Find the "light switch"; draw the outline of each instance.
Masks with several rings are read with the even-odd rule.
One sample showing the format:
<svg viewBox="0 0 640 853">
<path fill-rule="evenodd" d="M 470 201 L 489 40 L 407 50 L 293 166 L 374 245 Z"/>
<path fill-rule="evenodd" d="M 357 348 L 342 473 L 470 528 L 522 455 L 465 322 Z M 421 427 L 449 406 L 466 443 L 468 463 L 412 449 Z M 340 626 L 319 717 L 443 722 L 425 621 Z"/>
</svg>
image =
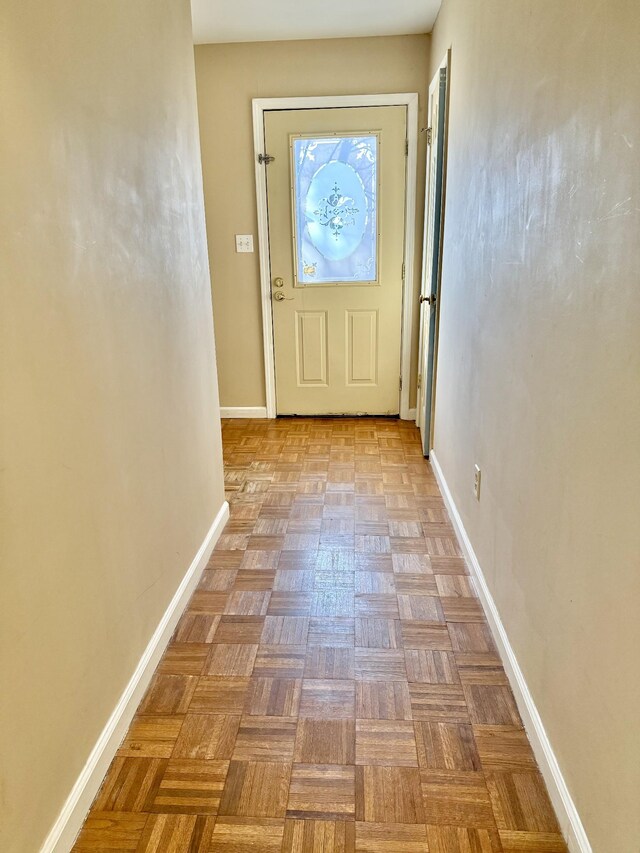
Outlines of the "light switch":
<svg viewBox="0 0 640 853">
<path fill-rule="evenodd" d="M 241 235 L 235 234 L 236 250 L 237 253 L 251 253 L 254 251 L 253 246 L 253 235 Z"/>
</svg>

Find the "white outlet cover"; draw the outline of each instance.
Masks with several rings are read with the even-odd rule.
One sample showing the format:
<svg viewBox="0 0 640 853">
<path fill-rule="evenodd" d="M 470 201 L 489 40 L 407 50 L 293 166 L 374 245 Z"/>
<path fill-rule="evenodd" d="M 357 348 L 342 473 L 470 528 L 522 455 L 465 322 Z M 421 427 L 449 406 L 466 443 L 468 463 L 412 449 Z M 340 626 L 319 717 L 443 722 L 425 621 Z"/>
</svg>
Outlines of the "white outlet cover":
<svg viewBox="0 0 640 853">
<path fill-rule="evenodd" d="M 237 253 L 251 253 L 254 251 L 253 244 L 253 235 L 241 235 L 235 234 L 236 250 Z"/>
</svg>

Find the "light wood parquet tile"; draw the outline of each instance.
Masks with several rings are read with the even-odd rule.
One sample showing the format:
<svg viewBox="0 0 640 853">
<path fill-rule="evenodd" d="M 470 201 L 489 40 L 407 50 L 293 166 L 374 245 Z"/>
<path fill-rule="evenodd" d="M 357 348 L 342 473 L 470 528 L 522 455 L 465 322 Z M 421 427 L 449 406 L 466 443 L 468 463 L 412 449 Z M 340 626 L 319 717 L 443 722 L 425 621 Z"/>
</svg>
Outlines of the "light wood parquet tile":
<svg viewBox="0 0 640 853">
<path fill-rule="evenodd" d="M 481 772 L 446 771 L 421 770 L 421 777 L 427 824 L 495 829 L 495 822 L 485 778 Z"/>
<path fill-rule="evenodd" d="M 240 721 L 240 715 L 196 714 L 189 714 L 185 717 L 173 751 L 173 757 L 179 759 L 206 760 L 210 759 L 229 760 L 232 756 Z"/>
<path fill-rule="evenodd" d="M 537 764 L 525 732 L 522 728 L 510 726 L 498 726 L 476 725 L 474 729 L 475 740 L 484 772 L 528 772 L 537 771 Z"/>
<path fill-rule="evenodd" d="M 356 742 L 355 721 L 351 719 L 315 719 L 301 718 L 298 725 L 294 757 L 295 763 L 310 764 L 345 765 L 354 763 Z"/>
<path fill-rule="evenodd" d="M 210 642 L 224 644 L 259 644 L 264 626 L 264 617 L 256 616 L 221 616 L 215 632 L 213 638 Z"/>
<path fill-rule="evenodd" d="M 170 814 L 153 814 L 148 818 L 136 853 L 183 853 L 187 851 L 191 853 L 205 853 L 209 850 L 215 819 L 202 815 Z"/>
<path fill-rule="evenodd" d="M 223 423 L 225 479 L 231 515 L 98 795 L 74 850 L 143 853 L 522 853 L 567 853 L 471 578 L 413 424 L 390 419 L 320 419 L 236 420 Z"/>
<path fill-rule="evenodd" d="M 249 817 L 235 817 L 219 816 L 216 821 L 211 838 L 211 843 L 208 853 L 268 853 L 280 853 L 284 831 L 284 820 Z"/>
<path fill-rule="evenodd" d="M 285 821 L 285 828 L 282 849 L 282 853 L 336 853 L 354 853 L 355 847 L 355 824 L 349 821 L 295 820 L 289 819 Z"/>
<path fill-rule="evenodd" d="M 497 826 L 499 830 L 520 831 L 538 833 L 544 832 L 559 833 L 559 827 L 541 776 L 538 772 L 520 772 L 516 773 L 487 773 L 487 782 Z"/>
<path fill-rule="evenodd" d="M 183 643 L 171 643 L 167 648 L 157 669 L 158 674 L 192 675 L 199 676 L 203 670 L 211 648 L 209 644 Z"/>
<path fill-rule="evenodd" d="M 270 716 L 244 715 L 241 720 L 232 757 L 234 761 L 292 761 L 297 727 L 296 718 Z"/>
<path fill-rule="evenodd" d="M 490 829 L 483 829 L 467 828 L 456 826 L 443 826 L 429 825 L 427 829 L 429 848 L 429 853 L 504 853 L 497 831 Z M 537 853 L 543 853 L 543 851 L 536 848 Z"/>
<path fill-rule="evenodd" d="M 173 637 L 173 641 L 177 643 L 208 643 L 212 642 L 220 621 L 220 616 L 187 612 L 181 617 Z"/>
<path fill-rule="evenodd" d="M 249 817 L 284 817 L 286 808 L 291 770 L 291 762 L 241 761 L 230 761 L 226 782 L 220 803 L 219 814 Z"/>
<path fill-rule="evenodd" d="M 244 707 L 245 713 L 252 715 L 297 717 L 300 703 L 302 679 L 271 677 L 253 677 L 250 681 Z"/>
<path fill-rule="evenodd" d="M 169 814 L 217 814 L 219 804 L 229 765 L 229 761 L 217 760 L 197 760 L 173 759 L 168 762 L 156 791 L 150 811 Z"/>
<path fill-rule="evenodd" d="M 355 822 L 355 853 L 430 853 L 425 826 L 420 824 L 369 823 L 361 822 Z"/>
<path fill-rule="evenodd" d="M 305 645 L 260 645 L 258 649 L 253 668 L 253 675 L 258 677 L 287 678 L 299 678 L 303 676 L 307 651 Z"/>
<path fill-rule="evenodd" d="M 412 767 L 357 765 L 356 770 L 356 820 L 369 822 L 392 823 L 425 823 L 425 817 L 419 771 Z"/>
<path fill-rule="evenodd" d="M 418 758 L 416 748 L 416 739 L 413 725 L 410 721 L 359 719 L 356 723 L 356 735 L 355 739 L 356 751 L 356 764 L 367 765 L 408 766 L 418 767 Z"/>
<path fill-rule="evenodd" d="M 168 675 L 159 674 L 154 677 L 138 711 L 142 715 L 167 715 L 184 714 L 188 709 L 197 687 L 198 681 L 197 676 L 172 674 Z"/>
<path fill-rule="evenodd" d="M 353 679 L 355 675 L 355 653 L 353 648 L 345 647 L 312 646 L 308 648 L 305 662 L 304 677 L 310 679 Z"/>
<path fill-rule="evenodd" d="M 167 758 L 171 757 L 176 741 L 180 733 L 185 718 L 179 715 L 163 717 L 159 716 L 138 716 L 134 718 L 123 742 L 118 751 L 119 756 L 158 758 Z"/>
<path fill-rule="evenodd" d="M 146 812 L 150 811 L 168 761 L 164 759 L 116 757 L 109 770 L 94 804 L 95 811 Z"/>
<path fill-rule="evenodd" d="M 253 672 L 254 664 L 259 646 L 252 644 L 212 644 L 205 668 L 205 674 L 209 676 L 249 676 Z"/>
<path fill-rule="evenodd" d="M 287 812 L 287 817 L 291 818 L 330 821 L 353 820 L 355 815 L 355 770 L 353 766 L 295 764 L 292 771 Z"/>
<path fill-rule="evenodd" d="M 356 686 L 356 717 L 361 719 L 404 720 L 413 720 L 411 701 L 408 684 L 404 681 L 393 682 L 357 681 Z"/>
<path fill-rule="evenodd" d="M 148 819 L 148 814 L 125 812 L 106 812 L 92 811 L 86 821 L 73 848 L 73 853 L 96 853 L 96 851 L 109 851 L 109 853 L 136 853 L 143 832 Z"/>
<path fill-rule="evenodd" d="M 419 764 L 421 768 L 433 769 L 471 771 L 478 771 L 482 769 L 471 725 L 424 721 L 415 721 L 415 732 Z"/>
<path fill-rule="evenodd" d="M 425 649 L 405 649 L 405 665 L 409 682 L 440 684 L 458 684 L 460 680 L 453 653 L 445 651 L 433 651 Z"/>
<path fill-rule="evenodd" d="M 364 648 L 391 649 L 403 649 L 402 633 L 399 620 L 373 617 L 366 618 L 356 618 L 355 623 L 355 645 Z"/>
</svg>

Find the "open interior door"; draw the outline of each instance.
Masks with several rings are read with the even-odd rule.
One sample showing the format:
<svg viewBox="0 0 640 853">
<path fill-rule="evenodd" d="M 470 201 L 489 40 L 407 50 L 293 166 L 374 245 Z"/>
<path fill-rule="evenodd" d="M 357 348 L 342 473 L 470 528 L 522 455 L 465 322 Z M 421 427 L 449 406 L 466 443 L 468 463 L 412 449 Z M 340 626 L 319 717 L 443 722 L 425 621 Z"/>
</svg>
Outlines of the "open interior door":
<svg viewBox="0 0 640 853">
<path fill-rule="evenodd" d="M 416 422 L 421 432 L 424 455 L 428 457 L 432 444 L 433 420 L 435 408 L 435 376 L 437 365 L 437 331 L 439 311 L 439 296 L 441 272 L 444 186 L 444 170 L 446 151 L 446 129 L 449 62 L 449 53 L 430 84 L 428 112 L 429 117 L 427 159 L 427 184 L 425 198 L 425 216 L 422 281 L 420 300 L 420 339 L 417 412 Z"/>
</svg>

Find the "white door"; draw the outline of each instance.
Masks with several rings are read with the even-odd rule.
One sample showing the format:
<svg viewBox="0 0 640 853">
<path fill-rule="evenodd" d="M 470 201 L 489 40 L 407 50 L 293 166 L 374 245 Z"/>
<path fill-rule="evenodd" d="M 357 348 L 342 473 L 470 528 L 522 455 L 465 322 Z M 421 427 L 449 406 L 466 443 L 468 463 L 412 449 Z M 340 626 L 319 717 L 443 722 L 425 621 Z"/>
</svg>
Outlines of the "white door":
<svg viewBox="0 0 640 853">
<path fill-rule="evenodd" d="M 277 414 L 315 415 L 344 414 L 398 414 L 400 393 L 407 117 L 406 106 L 276 110 L 264 113 L 265 149 L 273 159 L 266 168 Z"/>
<path fill-rule="evenodd" d="M 430 84 L 428 112 L 429 117 L 427 161 L 427 185 L 425 197 L 425 217 L 422 272 L 418 388 L 417 411 L 416 421 L 420 429 L 424 454 L 428 457 L 432 445 L 433 425 L 435 410 L 435 378 L 437 367 L 437 347 L 442 246 L 445 148 L 448 59 L 448 55 Z"/>
</svg>

